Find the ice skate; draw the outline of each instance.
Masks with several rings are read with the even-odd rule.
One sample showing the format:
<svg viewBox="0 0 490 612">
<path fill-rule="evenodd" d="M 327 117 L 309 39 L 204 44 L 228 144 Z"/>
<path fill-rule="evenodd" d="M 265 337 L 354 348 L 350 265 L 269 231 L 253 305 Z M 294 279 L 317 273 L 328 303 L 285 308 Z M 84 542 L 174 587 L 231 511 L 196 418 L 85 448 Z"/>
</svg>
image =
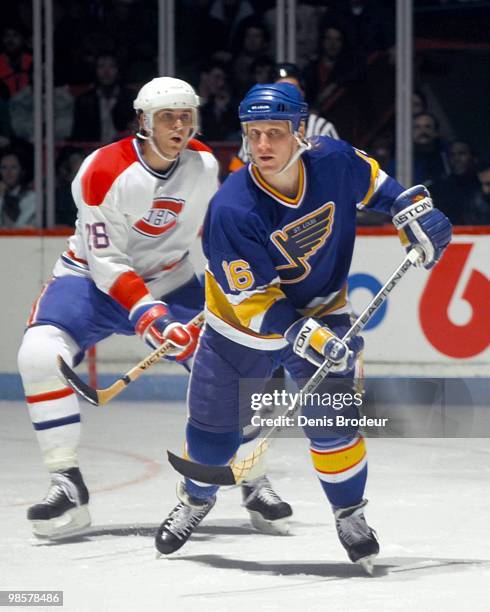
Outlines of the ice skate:
<svg viewBox="0 0 490 612">
<path fill-rule="evenodd" d="M 273 489 L 266 475 L 251 481 L 245 481 L 242 485 L 243 506 L 247 509 L 250 515 L 252 525 L 259 531 L 272 535 L 287 535 L 289 532 L 289 518 L 292 514 L 292 509 L 290 505 L 282 500 Z"/>
<path fill-rule="evenodd" d="M 42 502 L 30 507 L 27 513 L 27 517 L 31 522 L 34 535 L 40 538 L 56 539 L 78 534 L 92 523 L 88 509 L 89 494 L 78 467 L 69 469 L 51 474 L 51 486 L 46 496 Z"/>
<path fill-rule="evenodd" d="M 350 560 L 359 564 L 371 576 L 373 572 L 373 562 L 379 551 L 379 546 L 375 532 L 367 523 L 364 516 L 363 508 L 367 504 L 367 500 L 362 500 L 358 505 L 345 508 L 339 508 L 334 512 L 337 531 L 341 543 L 347 552 Z"/>
<path fill-rule="evenodd" d="M 177 487 L 177 495 L 180 501 L 161 525 L 157 533 L 155 540 L 155 545 L 159 553 L 166 555 L 170 554 L 181 548 L 189 538 L 197 527 L 213 507 L 216 501 L 216 496 L 203 500 L 190 497 L 186 492 L 184 483 L 179 483 Z"/>
</svg>

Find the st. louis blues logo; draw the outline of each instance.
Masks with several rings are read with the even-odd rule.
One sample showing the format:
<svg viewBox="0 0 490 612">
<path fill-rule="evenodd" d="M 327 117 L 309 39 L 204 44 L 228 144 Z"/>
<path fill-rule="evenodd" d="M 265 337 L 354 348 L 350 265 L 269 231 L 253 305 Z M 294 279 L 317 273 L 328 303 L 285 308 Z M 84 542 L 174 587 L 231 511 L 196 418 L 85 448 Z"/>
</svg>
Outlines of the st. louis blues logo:
<svg viewBox="0 0 490 612">
<path fill-rule="evenodd" d="M 170 231 L 176 226 L 178 217 L 184 206 L 185 202 L 184 200 L 167 197 L 158 197 L 154 199 L 152 208 L 148 212 L 145 217 L 141 218 L 133 225 L 133 229 L 141 234 L 151 237 L 158 237 Z"/>
<path fill-rule="evenodd" d="M 290 284 L 299 282 L 308 275 L 311 269 L 308 259 L 324 245 L 332 230 L 335 206 L 333 202 L 329 202 L 313 212 L 298 219 L 271 234 L 271 240 L 289 263 L 285 265 L 275 266 L 283 283 Z"/>
</svg>

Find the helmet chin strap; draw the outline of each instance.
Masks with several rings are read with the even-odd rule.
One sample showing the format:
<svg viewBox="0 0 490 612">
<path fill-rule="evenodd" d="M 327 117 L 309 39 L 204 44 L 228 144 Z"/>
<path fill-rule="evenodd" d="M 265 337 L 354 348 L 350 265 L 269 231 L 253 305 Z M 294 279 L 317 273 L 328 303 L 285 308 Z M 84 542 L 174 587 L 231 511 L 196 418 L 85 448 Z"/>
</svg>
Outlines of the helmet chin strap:
<svg viewBox="0 0 490 612">
<path fill-rule="evenodd" d="M 312 144 L 308 140 L 303 139 L 299 136 L 299 132 L 294 132 L 294 137 L 297 142 L 298 146 L 297 150 L 293 153 L 288 161 L 283 168 L 274 174 L 276 176 L 280 175 L 289 169 L 300 157 L 304 152 L 312 148 Z M 248 143 L 248 138 L 245 133 L 243 136 L 243 142 L 245 151 L 249 157 L 252 164 L 257 166 L 251 155 Z"/>
<path fill-rule="evenodd" d="M 154 140 L 152 135 L 148 135 L 143 133 L 142 131 L 138 131 L 136 134 L 137 137 L 148 142 L 153 152 L 161 159 L 167 162 L 171 162 L 171 163 L 176 161 L 180 154 L 173 158 L 166 157 L 158 148 Z"/>
<path fill-rule="evenodd" d="M 180 153 L 173 158 L 167 157 L 161 152 L 156 143 L 153 137 L 153 113 L 150 115 L 145 113 L 144 118 L 144 128 L 147 133 L 145 135 L 141 130 L 136 133 L 136 136 L 148 142 L 153 152 L 161 159 L 167 162 L 171 162 L 172 163 L 176 161 L 180 155 Z M 195 134 L 195 130 L 191 131 L 185 143 L 185 147 L 189 141 L 193 136 Z"/>
<path fill-rule="evenodd" d="M 274 174 L 277 176 L 282 174 L 286 171 L 294 164 L 305 151 L 310 150 L 312 146 L 311 143 L 306 140 L 300 138 L 299 133 L 295 132 L 294 136 L 298 144 L 298 148 L 291 156 L 289 160 L 283 168 L 278 172 Z"/>
<path fill-rule="evenodd" d="M 173 162 L 177 160 L 180 154 L 179 152 L 174 158 L 172 158 L 166 157 L 159 149 L 152 135 L 148 139 L 148 141 L 153 152 L 164 161 Z"/>
</svg>

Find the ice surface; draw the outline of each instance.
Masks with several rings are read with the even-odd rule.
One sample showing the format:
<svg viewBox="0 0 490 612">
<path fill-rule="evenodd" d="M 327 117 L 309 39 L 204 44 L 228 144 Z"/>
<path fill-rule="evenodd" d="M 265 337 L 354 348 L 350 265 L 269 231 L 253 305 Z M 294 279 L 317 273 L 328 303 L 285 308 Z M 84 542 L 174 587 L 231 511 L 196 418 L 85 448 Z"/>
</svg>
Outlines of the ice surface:
<svg viewBox="0 0 490 612">
<path fill-rule="evenodd" d="M 213 511 L 186 546 L 171 558 L 156 559 L 153 538 L 156 528 L 176 502 L 175 491 L 176 475 L 163 458 L 166 447 L 181 453 L 186 408 L 181 403 L 114 403 L 102 408 L 83 405 L 83 435 L 80 457 L 82 470 L 92 496 L 90 506 L 94 525 L 86 537 L 62 543 L 43 543 L 32 537 L 25 515 L 27 506 L 42 499 L 49 483 L 24 404 L 4 402 L 0 404 L 0 487 L 0 590 L 64 590 L 64 611 L 169 611 L 188 612 L 337 611 L 477 611 L 490 610 L 490 447 L 486 439 L 369 439 L 370 474 L 366 496 L 371 500 L 366 513 L 369 522 L 378 532 L 381 548 L 373 578 L 363 575 L 359 567 L 349 562 L 337 539 L 331 512 L 310 466 L 306 440 L 278 439 L 270 452 L 270 476 L 276 488 L 294 507 L 292 535 L 285 537 L 264 536 L 251 530 L 237 489 L 223 490 Z"/>
</svg>

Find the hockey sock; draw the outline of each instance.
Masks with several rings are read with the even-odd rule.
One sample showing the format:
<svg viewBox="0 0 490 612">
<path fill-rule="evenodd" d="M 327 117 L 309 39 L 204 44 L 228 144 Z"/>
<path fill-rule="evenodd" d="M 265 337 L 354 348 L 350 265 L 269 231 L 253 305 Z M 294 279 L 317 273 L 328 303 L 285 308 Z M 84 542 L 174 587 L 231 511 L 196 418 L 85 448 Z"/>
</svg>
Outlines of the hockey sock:
<svg viewBox="0 0 490 612">
<path fill-rule="evenodd" d="M 48 470 L 52 472 L 78 466 L 77 451 L 80 435 L 80 412 L 78 400 L 73 390 L 61 380 L 57 369 L 56 356 L 61 354 L 68 363 L 72 363 L 73 357 L 80 349 L 67 333 L 51 325 L 41 325 L 27 329 L 18 356 L 18 363 L 30 416 Z"/>
<path fill-rule="evenodd" d="M 209 465 L 226 465 L 235 454 L 241 442 L 241 435 L 239 431 L 227 432 L 213 432 L 205 431 L 189 423 L 186 428 L 187 452 L 189 458 L 196 462 Z M 200 499 L 205 499 L 213 496 L 218 490 L 219 486 L 205 486 L 186 478 L 186 491 L 192 497 Z"/>
<path fill-rule="evenodd" d="M 26 397 L 32 422 L 43 456 L 45 464 L 50 472 L 78 466 L 77 451 L 80 435 L 80 417 L 78 401 L 70 388 L 49 393 L 39 394 Z"/>
<path fill-rule="evenodd" d="M 354 438 L 337 440 L 312 440 L 310 450 L 313 463 L 323 489 L 331 505 L 335 508 L 343 508 L 352 506 L 357 504 L 362 500 L 367 477 L 367 458 L 364 438 L 358 433 Z"/>
</svg>

